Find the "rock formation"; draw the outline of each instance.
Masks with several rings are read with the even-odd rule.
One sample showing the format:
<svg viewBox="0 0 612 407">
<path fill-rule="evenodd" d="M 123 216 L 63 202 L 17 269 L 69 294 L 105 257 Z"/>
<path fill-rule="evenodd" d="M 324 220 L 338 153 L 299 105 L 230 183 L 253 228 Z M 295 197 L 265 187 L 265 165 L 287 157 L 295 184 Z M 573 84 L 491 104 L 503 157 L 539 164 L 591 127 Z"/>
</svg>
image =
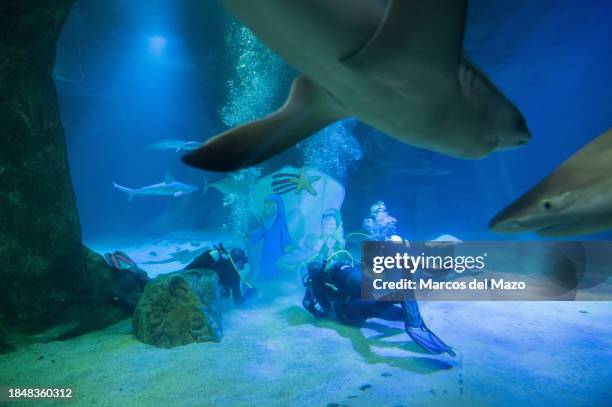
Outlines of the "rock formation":
<svg viewBox="0 0 612 407">
<path fill-rule="evenodd" d="M 74 0 L 6 0 L 0 6 L 0 108 L 0 212 L 0 327 L 7 332 L 7 336 L 15 332 L 38 332 L 69 320 L 77 322 L 96 308 L 107 304 L 111 291 L 111 272 L 102 259 L 82 246 L 80 226 L 69 172 L 65 140 L 59 113 L 56 91 L 52 76 L 55 59 L 56 41 Z M 95 322 L 87 326 L 100 327 Z"/>
<path fill-rule="evenodd" d="M 145 343 L 164 348 L 169 348 L 196 342 L 219 341 L 222 336 L 220 302 L 220 291 L 217 274 L 213 271 L 202 269 L 192 269 L 159 276 L 147 285 L 133 315 L 133 327 L 135 336 Z"/>
</svg>

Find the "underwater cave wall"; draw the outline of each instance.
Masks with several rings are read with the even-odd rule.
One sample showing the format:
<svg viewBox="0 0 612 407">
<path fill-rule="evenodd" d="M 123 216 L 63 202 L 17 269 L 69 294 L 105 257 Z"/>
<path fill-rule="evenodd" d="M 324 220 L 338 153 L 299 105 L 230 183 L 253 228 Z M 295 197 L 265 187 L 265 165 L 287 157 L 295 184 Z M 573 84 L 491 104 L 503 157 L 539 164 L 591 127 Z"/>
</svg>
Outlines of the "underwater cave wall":
<svg viewBox="0 0 612 407">
<path fill-rule="evenodd" d="M 69 172 L 64 133 L 60 119 L 56 90 L 52 78 L 57 38 L 74 0 L 37 1 L 23 0 L 2 1 L 0 8 L 0 137 L 2 144 L 0 151 L 0 286 L 0 331 L 13 330 L 38 331 L 50 325 L 80 299 L 91 298 L 108 282 L 109 274 L 97 258 L 81 245 L 81 234 L 75 199 Z"/>
</svg>

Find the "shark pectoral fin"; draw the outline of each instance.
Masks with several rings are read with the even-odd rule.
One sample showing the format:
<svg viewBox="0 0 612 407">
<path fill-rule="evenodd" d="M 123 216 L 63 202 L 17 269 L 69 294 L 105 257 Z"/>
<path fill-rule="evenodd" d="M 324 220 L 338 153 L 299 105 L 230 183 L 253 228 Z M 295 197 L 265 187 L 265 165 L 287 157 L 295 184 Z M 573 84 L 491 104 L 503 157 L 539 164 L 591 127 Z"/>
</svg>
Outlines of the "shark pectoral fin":
<svg viewBox="0 0 612 407">
<path fill-rule="evenodd" d="M 277 111 L 262 119 L 253 121 L 227 131 L 210 139 L 200 148 L 184 156 L 183 161 L 188 165 L 202 169 L 216 171 L 231 171 L 255 165 L 282 152 L 327 125 L 343 117 L 342 113 L 334 98 L 328 92 L 301 75 L 294 80 L 289 97 L 283 106 Z"/>
<path fill-rule="evenodd" d="M 390 0 L 376 32 L 360 49 L 344 57 L 341 61 L 347 68 L 365 75 L 370 75 L 377 79 L 393 83 L 400 82 L 405 78 L 408 64 L 415 66 L 421 65 L 441 70 L 445 73 L 454 75 L 462 54 L 463 35 L 466 20 L 467 0 L 429 0 L 425 1 L 407 0 Z"/>
<path fill-rule="evenodd" d="M 179 197 L 184 194 L 183 193 L 182 191 L 178 191 L 173 194 L 175 198 L 176 197 Z"/>
</svg>

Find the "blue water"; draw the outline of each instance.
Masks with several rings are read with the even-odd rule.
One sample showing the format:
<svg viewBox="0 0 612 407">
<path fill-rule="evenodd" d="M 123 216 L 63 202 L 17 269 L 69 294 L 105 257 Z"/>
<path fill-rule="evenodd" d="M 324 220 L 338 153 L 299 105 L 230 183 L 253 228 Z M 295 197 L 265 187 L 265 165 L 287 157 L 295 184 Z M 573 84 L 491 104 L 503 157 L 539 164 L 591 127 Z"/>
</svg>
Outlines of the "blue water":
<svg viewBox="0 0 612 407">
<path fill-rule="evenodd" d="M 166 171 L 181 181 L 198 187 L 225 177 L 220 174 L 205 173 L 183 165 L 177 152 L 148 150 L 146 146 L 163 139 L 205 140 L 242 117 L 258 116 L 282 104 L 294 71 L 252 41 L 217 2 L 117 1 L 100 2 L 77 0 L 59 41 L 55 74 L 84 240 L 138 238 L 187 229 L 218 230 L 232 212 L 217 191 L 183 197 L 147 197 L 128 202 L 125 195 L 112 188 L 112 181 L 133 188 L 161 182 Z M 447 232 L 465 240 L 509 238 L 489 232 L 486 227 L 490 218 L 590 140 L 610 127 L 612 115 L 612 47 L 612 3 L 606 0 L 541 2 L 531 1 L 472 0 L 465 40 L 465 52 L 524 113 L 534 138 L 526 147 L 475 161 L 458 160 L 403 145 L 359 123 L 346 126 L 336 143 L 341 149 L 327 152 L 326 159 L 346 151 L 341 148 L 358 148 L 363 158 L 330 169 L 348 191 L 342 210 L 346 232 L 358 231 L 372 204 L 379 200 L 386 202 L 389 213 L 398 219 L 398 233 L 409 239 L 429 239 Z M 445 176 L 426 177 L 391 174 L 384 169 L 425 159 L 433 166 L 453 173 Z M 288 163 L 299 168 L 305 160 L 301 149 L 293 149 L 261 166 L 265 175 Z M 518 235 L 511 238 L 534 239 L 534 235 Z M 611 232 L 591 238 L 612 238 Z M 318 141 L 326 141 L 324 130 Z"/>
</svg>

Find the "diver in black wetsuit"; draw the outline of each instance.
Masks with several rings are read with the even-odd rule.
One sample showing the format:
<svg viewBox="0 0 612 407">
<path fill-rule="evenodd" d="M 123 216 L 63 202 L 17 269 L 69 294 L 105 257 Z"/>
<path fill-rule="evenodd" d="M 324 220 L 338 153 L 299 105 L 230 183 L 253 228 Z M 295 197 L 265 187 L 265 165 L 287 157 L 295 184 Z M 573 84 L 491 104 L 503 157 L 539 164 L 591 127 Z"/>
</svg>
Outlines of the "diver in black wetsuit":
<svg viewBox="0 0 612 407">
<path fill-rule="evenodd" d="M 238 271 L 243 269 L 245 264 L 248 263 L 248 259 L 244 251 L 239 248 L 234 248 L 228 253 L 221 242 L 212 249 L 207 250 L 196 258 L 184 268 L 184 270 L 195 269 L 207 269 L 215 271 L 218 276 L 220 285 L 222 289 L 222 296 L 227 297 L 231 294 L 235 304 L 240 304 L 257 292 L 256 288 L 249 285 L 245 281 L 247 287 L 244 294 L 241 289 L 241 277 Z M 116 251 L 113 253 L 106 253 L 104 257 L 109 265 L 119 272 L 113 274 L 113 276 L 120 276 L 124 274 L 137 277 L 141 287 L 140 293 L 149 280 L 146 271 L 140 269 L 136 263 L 123 251 Z M 135 302 L 131 308 L 131 312 L 136 304 Z"/>
<path fill-rule="evenodd" d="M 228 253 L 221 242 L 219 245 L 206 251 L 197 257 L 185 267 L 185 270 L 192 269 L 208 269 L 213 270 L 217 273 L 222 290 L 222 296 L 227 297 L 231 294 L 235 304 L 241 304 L 246 299 L 256 293 L 256 287 L 247 287 L 243 295 L 241 288 L 241 277 L 238 271 L 243 269 L 245 264 L 249 262 L 244 250 L 238 248 L 234 248 Z"/>
<path fill-rule="evenodd" d="M 431 353 L 435 354 L 448 353 L 455 357 L 454 351 L 427 328 L 421 316 L 414 294 L 403 302 L 398 302 L 367 300 L 361 299 L 361 272 L 355 268 L 343 263 L 335 263 L 326 270 L 325 263 L 313 262 L 308 265 L 308 275 L 305 280 L 306 293 L 302 302 L 304 307 L 317 318 L 326 317 L 334 318 L 343 323 L 351 325 L 361 325 L 369 318 L 379 318 L 392 321 L 403 321 L 408 335 L 419 345 Z"/>
</svg>

